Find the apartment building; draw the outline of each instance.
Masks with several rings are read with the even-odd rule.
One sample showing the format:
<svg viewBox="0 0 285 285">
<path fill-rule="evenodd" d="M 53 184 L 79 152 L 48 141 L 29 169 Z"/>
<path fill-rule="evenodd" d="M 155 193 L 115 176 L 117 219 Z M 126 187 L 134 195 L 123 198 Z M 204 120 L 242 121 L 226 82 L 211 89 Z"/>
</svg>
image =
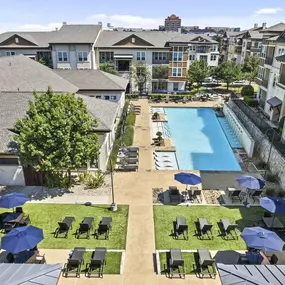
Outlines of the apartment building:
<svg viewBox="0 0 285 285">
<path fill-rule="evenodd" d="M 218 66 L 218 42 L 214 41 L 209 37 L 202 35 L 191 35 L 168 32 L 160 32 L 152 31 L 132 33 L 133 32 L 106 31 L 102 31 L 99 36 L 98 40 L 95 45 L 96 53 L 96 61 L 100 63 L 108 62 L 112 62 L 119 73 L 124 77 L 130 79 L 131 86 L 130 91 L 136 91 L 137 87 L 131 77 L 131 67 L 139 63 L 143 63 L 148 69 L 151 75 L 151 80 L 145 84 L 144 88 L 149 91 L 165 90 L 172 91 L 184 90 L 186 81 L 188 66 L 195 60 L 204 59 L 211 66 Z M 156 66 L 165 66 L 166 71 L 163 77 L 157 78 Z"/>
<path fill-rule="evenodd" d="M 181 19 L 177 16 L 175 14 L 171 14 L 173 15 L 169 16 L 165 19 L 165 23 L 164 28 L 165 26 L 165 31 L 174 31 L 178 32 L 181 27 Z"/>
<path fill-rule="evenodd" d="M 245 32 L 246 31 L 238 32 L 228 31 L 224 33 L 220 53 L 221 58 L 221 62 L 228 61 L 234 61 L 238 62 L 240 61 L 242 46 L 242 38 Z"/>
<path fill-rule="evenodd" d="M 260 60 L 258 74 L 256 82 L 259 86 L 258 95 L 259 105 L 263 108 L 265 113 L 271 121 L 278 122 L 285 114 L 285 104 L 283 104 L 284 100 L 285 92 L 285 32 L 284 32 L 279 35 L 272 37 L 263 39 L 263 45 Z M 276 26 L 273 32 L 277 33 Z M 279 28 L 283 26 L 280 24 Z M 285 24 L 284 26 L 284 31 L 285 31 Z"/>
</svg>

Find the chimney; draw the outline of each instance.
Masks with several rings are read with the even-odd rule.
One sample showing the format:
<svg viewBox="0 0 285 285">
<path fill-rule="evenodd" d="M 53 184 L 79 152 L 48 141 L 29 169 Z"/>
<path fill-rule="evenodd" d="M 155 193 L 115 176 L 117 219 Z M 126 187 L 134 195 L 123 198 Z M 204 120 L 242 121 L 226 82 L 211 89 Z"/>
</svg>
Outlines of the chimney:
<svg viewBox="0 0 285 285">
<path fill-rule="evenodd" d="M 62 22 L 63 25 L 67 25 L 67 22 Z"/>
<path fill-rule="evenodd" d="M 258 28 L 258 23 L 255 23 L 254 26 L 254 28 Z"/>
<path fill-rule="evenodd" d="M 265 29 L 267 24 L 266 23 L 262 23 L 262 29 Z"/>
</svg>

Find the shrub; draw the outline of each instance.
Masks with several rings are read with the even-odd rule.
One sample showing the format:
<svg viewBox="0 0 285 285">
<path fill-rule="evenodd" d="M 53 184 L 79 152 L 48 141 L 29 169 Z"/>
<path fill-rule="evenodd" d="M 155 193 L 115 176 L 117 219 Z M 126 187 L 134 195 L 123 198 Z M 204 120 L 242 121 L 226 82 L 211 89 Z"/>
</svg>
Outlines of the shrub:
<svg viewBox="0 0 285 285">
<path fill-rule="evenodd" d="M 155 112 L 152 117 L 152 119 L 156 119 L 155 120 L 159 118 L 159 113 Z"/>
<path fill-rule="evenodd" d="M 267 188 L 265 192 L 266 196 L 275 196 L 276 194 L 276 189 L 272 187 L 268 187 L 270 188 Z"/>
<path fill-rule="evenodd" d="M 247 96 L 251 97 L 254 96 L 254 90 L 253 86 L 249 85 L 244 85 L 246 86 L 243 86 L 241 90 L 241 94 L 243 97 Z"/>
<path fill-rule="evenodd" d="M 258 103 L 257 99 L 250 97 L 244 97 L 244 100 L 247 105 L 251 107 L 256 107 L 259 105 L 259 101 Z"/>
<path fill-rule="evenodd" d="M 102 170 L 99 170 L 95 172 L 97 173 L 93 173 L 89 171 L 84 171 L 84 172 L 79 174 L 79 180 L 80 182 L 85 184 L 85 189 L 94 189 L 98 188 L 104 184 L 104 174 L 100 171 Z"/>
<path fill-rule="evenodd" d="M 271 173 L 269 172 L 268 174 L 267 172 L 266 179 L 268 182 L 279 182 L 279 178 L 277 174 Z"/>
<path fill-rule="evenodd" d="M 71 182 L 70 181 L 67 173 L 59 172 L 49 172 L 45 175 L 45 179 L 44 184 L 47 188 L 68 188 L 71 186 Z"/>
<path fill-rule="evenodd" d="M 126 121 L 126 125 L 134 125 L 136 120 L 136 115 L 134 111 L 130 111 L 127 116 Z"/>
</svg>

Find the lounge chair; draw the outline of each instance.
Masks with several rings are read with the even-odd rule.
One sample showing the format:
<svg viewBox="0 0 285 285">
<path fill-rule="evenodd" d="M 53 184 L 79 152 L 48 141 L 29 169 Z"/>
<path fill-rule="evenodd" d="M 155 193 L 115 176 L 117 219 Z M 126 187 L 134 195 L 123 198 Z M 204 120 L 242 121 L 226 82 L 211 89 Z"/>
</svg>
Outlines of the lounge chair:
<svg viewBox="0 0 285 285">
<path fill-rule="evenodd" d="M 261 196 L 262 198 L 263 192 L 263 190 L 255 190 L 254 192 L 249 194 L 249 198 L 250 197 L 252 198 L 255 203 L 257 198 L 258 200 Z"/>
<path fill-rule="evenodd" d="M 138 152 L 139 151 L 139 147 L 129 147 L 126 149 L 130 152 Z"/>
<path fill-rule="evenodd" d="M 19 222 L 19 226 L 26 226 L 30 224 L 31 222 L 29 215 L 27 216 L 26 216 Z"/>
<path fill-rule="evenodd" d="M 237 230 L 236 232 L 237 226 L 236 224 L 231 224 L 231 221 L 227 218 L 222 218 L 220 221 L 221 226 L 222 234 L 223 235 L 225 239 L 229 239 L 229 236 L 233 237 L 231 238 L 234 239 L 238 239 Z"/>
<path fill-rule="evenodd" d="M 111 225 L 112 219 L 111 217 L 103 217 L 103 218 L 98 225 L 98 227 L 97 231 L 95 231 L 94 235 L 97 239 L 102 235 L 106 236 L 105 237 L 105 239 L 109 239 L 109 233 L 111 229 Z"/>
<path fill-rule="evenodd" d="M 188 195 L 190 200 L 194 201 L 196 199 L 198 203 L 201 203 L 202 199 L 201 198 L 201 190 L 198 189 L 198 187 L 190 187 L 190 190 L 188 190 Z"/>
<path fill-rule="evenodd" d="M 200 273 L 202 276 L 202 278 L 206 277 L 210 277 L 210 278 L 214 277 L 214 279 L 216 275 L 215 260 L 213 259 L 212 258 L 208 249 L 199 249 L 197 250 L 199 257 Z M 212 273 L 210 270 L 208 269 L 212 269 Z M 205 271 L 207 271 L 207 274 L 205 274 Z"/>
<path fill-rule="evenodd" d="M 65 233 L 65 236 L 63 237 L 67 238 L 68 234 L 70 229 L 72 229 L 72 224 L 75 219 L 74 217 L 68 217 L 68 216 L 64 218 L 62 222 L 58 222 L 58 227 L 55 232 L 54 234 L 55 238 L 57 238 L 59 234 Z"/>
<path fill-rule="evenodd" d="M 159 167 L 173 167 L 173 164 L 170 162 L 165 162 L 155 161 L 155 165 Z"/>
<path fill-rule="evenodd" d="M 213 225 L 209 223 L 207 218 L 198 218 L 197 224 L 198 236 L 201 238 L 199 239 L 204 239 L 205 236 L 207 236 L 209 240 L 210 240 L 214 238 L 212 230 Z"/>
<path fill-rule="evenodd" d="M 92 217 L 85 217 L 79 227 L 79 228 L 76 232 L 76 238 L 79 239 L 82 234 L 86 234 L 86 238 L 89 239 L 90 237 L 90 231 L 92 230 L 93 226 L 94 218 Z"/>
<path fill-rule="evenodd" d="M 161 171 L 166 170 L 175 170 L 174 166 L 165 166 L 161 167 L 159 166 L 154 167 L 157 169 L 155 170 L 163 170 Z"/>
<path fill-rule="evenodd" d="M 184 217 L 177 217 L 175 222 L 174 223 L 174 236 L 177 240 L 178 239 L 180 235 L 183 235 L 184 239 L 188 240 L 189 236 L 189 231 L 188 226 Z"/>
<path fill-rule="evenodd" d="M 64 266 L 63 271 L 63 276 L 66 278 L 71 270 L 75 270 L 75 277 L 80 277 L 81 269 L 82 264 L 84 264 L 84 256 L 85 248 L 83 248 L 75 247 L 67 262 Z"/>
<path fill-rule="evenodd" d="M 136 171 L 138 170 L 138 166 L 137 165 L 133 165 L 129 164 L 131 165 L 117 165 L 116 170 L 119 171 Z"/>
<path fill-rule="evenodd" d="M 169 189 L 169 198 L 171 203 L 178 203 L 178 205 L 181 201 L 181 196 L 179 191 L 177 187 L 175 186 L 170 186 Z"/>
<path fill-rule="evenodd" d="M 240 190 L 236 190 L 232 191 L 232 192 L 230 196 L 231 197 L 232 203 L 237 200 L 240 202 L 242 202 L 243 198 L 242 194 L 241 196 L 242 191 Z"/>
<path fill-rule="evenodd" d="M 153 152 L 154 156 L 158 158 L 166 157 L 169 158 L 169 155 L 164 153 L 158 152 Z"/>
<path fill-rule="evenodd" d="M 179 249 L 170 249 L 169 268 L 169 275 L 171 278 L 175 276 L 179 276 L 181 278 L 185 278 L 186 271 L 185 268 L 185 263 L 182 257 L 181 250 Z M 177 272 L 174 271 L 178 270 L 177 271 Z"/>
<path fill-rule="evenodd" d="M 93 250 L 92 254 L 91 259 L 89 264 L 86 265 L 86 269 L 87 271 L 86 275 L 89 277 L 93 276 L 92 275 L 92 271 L 97 270 L 98 270 L 98 277 L 103 277 L 104 269 L 105 264 L 106 266 L 106 255 L 107 249 L 103 247 L 96 247 L 94 252 Z"/>
</svg>

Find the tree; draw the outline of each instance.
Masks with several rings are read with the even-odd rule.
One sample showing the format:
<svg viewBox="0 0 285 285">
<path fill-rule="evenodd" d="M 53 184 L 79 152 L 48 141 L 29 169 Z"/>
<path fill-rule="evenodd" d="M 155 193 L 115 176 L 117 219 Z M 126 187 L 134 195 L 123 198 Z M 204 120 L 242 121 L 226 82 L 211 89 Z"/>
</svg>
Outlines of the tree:
<svg viewBox="0 0 285 285">
<path fill-rule="evenodd" d="M 227 90 L 229 89 L 229 85 L 235 81 L 240 79 L 241 77 L 241 66 L 235 62 L 229 61 L 225 62 L 220 65 L 220 72 L 221 80 L 227 84 Z"/>
<path fill-rule="evenodd" d="M 136 64 L 134 64 L 131 68 L 131 76 L 133 81 L 136 88 L 138 88 L 140 94 L 143 92 L 146 87 L 147 81 L 148 83 L 151 79 L 151 74 L 146 64 L 140 62 Z"/>
<path fill-rule="evenodd" d="M 197 90 L 199 90 L 199 89 L 202 84 L 204 80 L 209 74 L 209 70 L 208 65 L 206 61 L 202 59 L 193 61 L 188 70 L 188 79 L 187 77 L 188 82 L 198 83 L 197 84 Z"/>
<path fill-rule="evenodd" d="M 210 73 L 210 74 L 213 78 L 214 79 L 217 81 L 217 85 L 223 78 L 222 77 L 222 70 L 221 65 L 218 65 L 218 66 L 211 68 Z"/>
<path fill-rule="evenodd" d="M 158 79 L 158 89 L 163 89 L 162 87 L 162 83 L 163 81 L 168 79 L 168 66 L 160 65 L 156 66 L 154 66 L 152 70 L 152 78 L 154 79 Z"/>
<path fill-rule="evenodd" d="M 254 81 L 257 76 L 258 73 L 259 59 L 257 56 L 247 56 L 245 59 L 244 65 L 243 66 L 244 78 L 249 81 L 249 85 L 251 85 L 251 82 Z"/>
<path fill-rule="evenodd" d="M 40 95 L 34 92 L 34 101 L 29 101 L 29 109 L 23 119 L 18 120 L 15 126 L 15 131 L 19 134 L 14 138 L 19 147 L 19 155 L 23 164 L 31 166 L 36 170 L 51 173 L 61 172 L 64 171 L 71 182 L 71 170 L 80 168 L 85 165 L 88 161 L 92 162 L 98 157 L 100 145 L 98 143 L 98 138 L 93 129 L 96 125 L 96 120 L 92 119 L 82 98 L 78 98 L 71 94 L 56 94 L 49 88 L 47 92 Z"/>
<path fill-rule="evenodd" d="M 110 62 L 106 62 L 99 65 L 101 66 L 99 66 L 100 70 L 101 70 L 108 73 L 116 75 L 119 75 L 119 72 L 115 69 L 113 64 Z"/>
</svg>

